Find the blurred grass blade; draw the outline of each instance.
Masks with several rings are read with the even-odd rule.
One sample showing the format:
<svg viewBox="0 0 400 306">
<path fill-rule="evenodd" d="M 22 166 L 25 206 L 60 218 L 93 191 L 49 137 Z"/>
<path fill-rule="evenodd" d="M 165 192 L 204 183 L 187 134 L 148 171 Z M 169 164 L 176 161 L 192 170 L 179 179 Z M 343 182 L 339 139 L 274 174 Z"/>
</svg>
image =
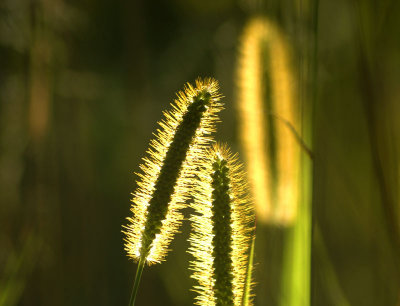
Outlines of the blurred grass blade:
<svg viewBox="0 0 400 306">
<path fill-rule="evenodd" d="M 288 230 L 284 256 L 282 285 L 281 302 L 281 306 L 307 306 L 311 305 L 311 265 L 312 243 L 312 216 L 313 186 L 313 161 L 306 150 L 301 150 L 300 157 L 300 190 L 298 215 L 293 227 Z M 317 96 L 317 86 L 318 22 L 318 16 L 319 0 L 314 0 L 310 11 L 304 7 L 300 7 L 300 19 L 304 23 L 299 25 L 299 31 L 301 35 L 310 34 L 310 39 L 306 40 L 304 45 L 299 46 L 303 53 L 299 55 L 299 81 L 301 92 L 300 98 L 301 106 L 301 137 L 308 148 L 313 149 L 313 132 L 314 112 Z"/>
<path fill-rule="evenodd" d="M 324 283 L 329 291 L 330 295 L 330 299 L 334 305 L 343 306 L 351 306 L 342 288 L 337 276 L 326 246 L 324 240 L 324 238 L 319 227 L 317 224 L 314 228 L 315 245 L 317 253 L 321 262 L 321 274 L 324 278 Z"/>
<path fill-rule="evenodd" d="M 42 241 L 36 237 L 36 234 L 32 232 L 26 239 L 23 247 L 20 252 L 12 252 L 9 254 L 0 278 L 0 306 L 10 306 L 19 305 L 25 289 L 27 285 L 30 275 L 34 269 L 41 252 L 43 245 Z"/>
</svg>

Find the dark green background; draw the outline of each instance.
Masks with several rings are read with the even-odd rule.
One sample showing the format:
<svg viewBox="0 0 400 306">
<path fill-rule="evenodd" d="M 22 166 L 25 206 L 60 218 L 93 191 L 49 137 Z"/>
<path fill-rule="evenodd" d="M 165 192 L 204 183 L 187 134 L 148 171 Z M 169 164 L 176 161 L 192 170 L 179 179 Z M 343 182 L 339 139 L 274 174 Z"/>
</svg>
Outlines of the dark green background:
<svg viewBox="0 0 400 306">
<path fill-rule="evenodd" d="M 299 8 L 312 5 L 312 1 L 210 0 L 98 1 L 2 0 L 0 4 L 0 297 L 8 295 L 10 305 L 127 305 L 136 266 L 124 253 L 121 229 L 129 212 L 131 193 L 135 188 L 135 175 L 158 120 L 186 81 L 192 82 L 199 76 L 212 76 L 219 80 L 226 107 L 221 116 L 217 138 L 229 143 L 235 152 L 241 150 L 237 137 L 235 106 L 235 69 L 238 39 L 245 21 L 254 14 L 263 14 L 277 20 L 293 43 L 296 59 L 300 59 L 309 42 L 306 21 Z M 395 0 L 371 1 L 319 0 L 317 99 L 314 116 L 314 229 L 312 263 L 312 305 L 342 305 L 341 298 L 359 306 L 400 305 L 399 249 L 400 183 L 400 2 Z M 184 222 L 183 234 L 178 236 L 165 263 L 145 268 L 136 305 L 192 305 L 194 294 L 188 290 L 194 282 L 189 278 L 187 246 L 188 222 Z M 260 227 L 260 238 L 257 243 L 256 264 L 256 305 L 276 305 L 279 295 L 279 269 L 282 230 Z M 41 84 L 48 95 L 48 122 L 39 137 L 31 127 L 33 84 Z M 34 104 L 35 113 L 43 114 L 41 107 Z M 257 278 L 263 275 L 269 279 L 260 283 Z"/>
</svg>

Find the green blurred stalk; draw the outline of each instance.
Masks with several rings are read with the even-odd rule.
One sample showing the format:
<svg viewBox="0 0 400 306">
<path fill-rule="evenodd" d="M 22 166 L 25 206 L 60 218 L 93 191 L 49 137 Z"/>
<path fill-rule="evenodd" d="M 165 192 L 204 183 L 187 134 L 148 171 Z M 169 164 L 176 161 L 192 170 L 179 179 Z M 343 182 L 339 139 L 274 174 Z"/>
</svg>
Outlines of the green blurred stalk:
<svg viewBox="0 0 400 306">
<path fill-rule="evenodd" d="M 312 156 L 306 150 L 302 150 L 300 156 L 300 192 L 298 214 L 294 224 L 287 231 L 287 236 L 285 241 L 282 274 L 281 301 L 281 306 L 307 306 L 311 305 L 311 266 L 312 244 L 312 199 L 313 177 L 313 161 Z M 304 29 L 312 33 L 312 38 L 309 42 L 303 49 L 305 55 L 300 57 L 300 72 L 299 81 L 301 93 L 301 135 L 303 142 L 312 152 L 314 111 L 317 97 L 317 60 L 318 46 L 317 42 L 318 32 L 318 12 L 319 0 L 313 0 L 312 7 L 309 16 L 301 16 L 300 20 L 305 21 Z"/>
<path fill-rule="evenodd" d="M 313 174 L 313 161 L 310 155 L 306 150 L 302 150 L 300 154 L 300 168 L 299 201 L 298 214 L 293 225 L 287 229 L 284 248 L 284 253 L 282 273 L 281 302 L 282 306 L 310 306 L 311 278 L 311 259 L 312 237 L 312 196 Z M 305 144 L 312 144 L 312 105 L 303 104 L 302 121 L 302 137 Z"/>
<path fill-rule="evenodd" d="M 304 152 L 301 152 L 301 160 L 300 173 L 302 178 L 301 180 L 300 203 L 296 220 L 294 225 L 288 229 L 284 252 L 281 302 L 281 305 L 300 306 L 306 306 L 310 305 L 311 264 L 311 250 L 312 204 L 312 171 L 313 167 L 312 162 L 308 155 Z"/>
</svg>

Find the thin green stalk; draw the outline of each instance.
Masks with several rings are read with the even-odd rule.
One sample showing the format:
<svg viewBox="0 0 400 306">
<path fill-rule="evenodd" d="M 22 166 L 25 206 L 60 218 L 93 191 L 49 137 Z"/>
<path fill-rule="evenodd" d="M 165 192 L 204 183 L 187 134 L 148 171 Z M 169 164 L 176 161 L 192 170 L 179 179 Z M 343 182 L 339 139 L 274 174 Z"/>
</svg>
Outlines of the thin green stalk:
<svg viewBox="0 0 400 306">
<path fill-rule="evenodd" d="M 140 281 L 144 266 L 145 262 L 145 257 L 141 257 L 139 262 L 138 265 L 134 282 L 134 284 L 130 300 L 129 305 L 129 306 L 133 306 L 135 303 L 137 293 Z"/>
<path fill-rule="evenodd" d="M 250 251 L 248 263 L 246 274 L 246 278 L 243 296 L 242 305 L 246 306 L 250 305 L 251 295 L 251 291 L 253 264 L 254 259 L 255 239 L 255 231 L 254 231 L 252 240 L 250 248 Z"/>
</svg>

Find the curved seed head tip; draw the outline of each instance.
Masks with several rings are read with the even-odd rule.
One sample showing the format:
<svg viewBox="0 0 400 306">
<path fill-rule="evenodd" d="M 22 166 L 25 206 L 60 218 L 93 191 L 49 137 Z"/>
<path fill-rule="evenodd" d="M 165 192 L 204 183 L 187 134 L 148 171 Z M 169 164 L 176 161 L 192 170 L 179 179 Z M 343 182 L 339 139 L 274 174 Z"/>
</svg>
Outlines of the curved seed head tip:
<svg viewBox="0 0 400 306">
<path fill-rule="evenodd" d="M 215 144 L 208 152 L 200 171 L 199 179 L 194 196 L 193 208 L 196 212 L 191 218 L 193 228 L 190 238 L 191 246 L 188 251 L 194 256 L 195 260 L 191 263 L 192 277 L 198 281 L 198 285 L 193 290 L 198 293 L 195 304 L 202 305 L 240 305 L 243 297 L 249 257 L 249 249 L 251 240 L 254 233 L 254 217 L 253 206 L 247 195 L 247 186 L 242 170 L 242 166 L 238 161 L 237 154 L 233 155 L 226 145 Z"/>
<path fill-rule="evenodd" d="M 299 169 L 300 148 L 295 135 L 289 126 L 298 131 L 300 126 L 299 113 L 299 106 L 295 100 L 295 92 L 294 79 L 291 65 L 289 45 L 278 27 L 266 18 L 254 18 L 246 25 L 241 38 L 238 71 L 238 106 L 241 141 L 243 145 L 247 171 L 252 193 L 255 203 L 258 217 L 261 222 L 276 223 L 282 225 L 291 224 L 297 215 L 299 177 L 298 173 Z"/>
<path fill-rule="evenodd" d="M 198 79 L 195 87 L 188 83 L 183 90 L 177 94 L 177 98 L 172 105 L 172 110 L 164 113 L 164 119 L 159 123 L 160 127 L 151 143 L 143 163 L 140 167 L 142 171 L 139 177 L 137 190 L 133 194 L 131 210 L 134 216 L 128 218 L 129 224 L 124 226 L 125 246 L 128 256 L 137 261 L 141 258 L 145 258 L 148 264 L 160 262 L 165 258 L 169 245 L 183 218 L 180 210 L 184 207 L 193 183 L 195 170 L 199 164 L 198 160 L 204 158 L 206 148 L 212 141 L 211 135 L 215 130 L 215 124 L 218 120 L 218 112 L 222 109 L 221 96 L 218 92 L 218 83 L 210 78 L 202 80 Z"/>
</svg>

